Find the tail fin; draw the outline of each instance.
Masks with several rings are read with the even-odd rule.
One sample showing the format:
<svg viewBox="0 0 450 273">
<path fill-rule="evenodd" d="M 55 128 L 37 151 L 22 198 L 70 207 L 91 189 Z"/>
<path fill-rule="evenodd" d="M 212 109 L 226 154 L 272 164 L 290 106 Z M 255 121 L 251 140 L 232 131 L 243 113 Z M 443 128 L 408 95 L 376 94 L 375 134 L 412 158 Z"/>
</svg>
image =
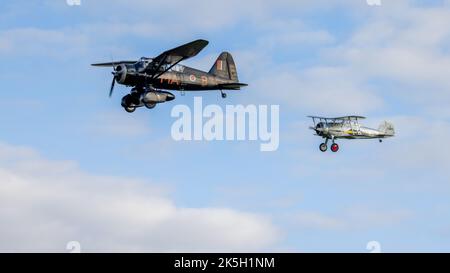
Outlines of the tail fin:
<svg viewBox="0 0 450 273">
<path fill-rule="evenodd" d="M 386 121 L 384 121 L 379 127 L 379 131 L 382 132 L 387 135 L 391 135 L 391 136 L 395 135 L 395 130 L 393 124 L 390 123 Z"/>
<path fill-rule="evenodd" d="M 231 80 L 236 83 L 239 82 L 235 63 L 231 54 L 227 52 L 223 52 L 218 58 L 212 68 L 210 69 L 209 74 Z"/>
</svg>

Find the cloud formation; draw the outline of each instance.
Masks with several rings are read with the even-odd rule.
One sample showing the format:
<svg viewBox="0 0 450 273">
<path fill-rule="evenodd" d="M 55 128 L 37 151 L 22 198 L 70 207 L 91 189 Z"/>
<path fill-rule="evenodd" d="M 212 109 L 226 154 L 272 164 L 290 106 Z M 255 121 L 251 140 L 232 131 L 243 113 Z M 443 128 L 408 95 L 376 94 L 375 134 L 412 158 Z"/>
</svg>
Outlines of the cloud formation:
<svg viewBox="0 0 450 273">
<path fill-rule="evenodd" d="M 277 241 L 279 233 L 270 220 L 262 216 L 224 208 L 193 208 L 179 207 L 165 194 L 163 189 L 140 180 L 96 175 L 84 172 L 78 168 L 76 163 L 68 161 L 50 161 L 43 158 L 31 149 L 4 144 L 0 144 L 0 217 L 2 221 L 0 227 L 0 251 L 64 251 L 66 243 L 70 241 L 79 241 L 84 251 L 250 251 L 263 250 Z"/>
</svg>

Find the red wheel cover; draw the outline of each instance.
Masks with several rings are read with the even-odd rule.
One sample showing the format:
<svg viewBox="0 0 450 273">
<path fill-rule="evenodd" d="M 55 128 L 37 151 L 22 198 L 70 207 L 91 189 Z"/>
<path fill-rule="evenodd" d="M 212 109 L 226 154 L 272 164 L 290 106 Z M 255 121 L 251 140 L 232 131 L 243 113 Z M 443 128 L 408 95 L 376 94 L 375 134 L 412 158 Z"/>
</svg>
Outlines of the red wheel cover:
<svg viewBox="0 0 450 273">
<path fill-rule="evenodd" d="M 331 150 L 334 152 L 336 152 L 340 149 L 339 148 L 338 144 L 334 144 L 331 146 Z"/>
</svg>

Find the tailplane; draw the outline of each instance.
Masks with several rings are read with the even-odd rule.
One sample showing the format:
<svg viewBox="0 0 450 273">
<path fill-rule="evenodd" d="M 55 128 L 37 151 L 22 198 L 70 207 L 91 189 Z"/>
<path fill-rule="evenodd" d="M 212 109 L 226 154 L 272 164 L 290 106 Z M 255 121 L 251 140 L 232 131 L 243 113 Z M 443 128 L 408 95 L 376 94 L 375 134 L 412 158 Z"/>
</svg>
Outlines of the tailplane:
<svg viewBox="0 0 450 273">
<path fill-rule="evenodd" d="M 227 52 L 223 52 L 218 58 L 212 68 L 210 69 L 209 74 L 233 81 L 234 82 L 238 83 L 239 81 L 237 73 L 237 71 L 235 63 L 231 54 Z"/>
</svg>

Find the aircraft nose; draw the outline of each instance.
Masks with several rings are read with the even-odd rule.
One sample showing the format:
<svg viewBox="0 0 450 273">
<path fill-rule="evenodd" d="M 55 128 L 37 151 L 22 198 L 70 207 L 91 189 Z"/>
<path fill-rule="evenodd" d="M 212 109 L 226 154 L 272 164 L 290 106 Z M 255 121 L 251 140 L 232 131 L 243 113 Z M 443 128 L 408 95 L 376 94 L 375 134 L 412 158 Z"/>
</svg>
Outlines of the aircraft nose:
<svg viewBox="0 0 450 273">
<path fill-rule="evenodd" d="M 114 73 L 116 77 L 116 79 L 118 83 L 124 83 L 127 75 L 127 69 L 125 65 L 124 64 L 120 64 L 122 65 L 117 66 Z"/>
</svg>

